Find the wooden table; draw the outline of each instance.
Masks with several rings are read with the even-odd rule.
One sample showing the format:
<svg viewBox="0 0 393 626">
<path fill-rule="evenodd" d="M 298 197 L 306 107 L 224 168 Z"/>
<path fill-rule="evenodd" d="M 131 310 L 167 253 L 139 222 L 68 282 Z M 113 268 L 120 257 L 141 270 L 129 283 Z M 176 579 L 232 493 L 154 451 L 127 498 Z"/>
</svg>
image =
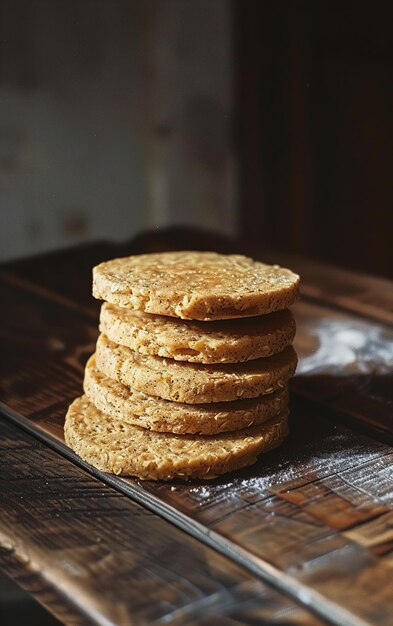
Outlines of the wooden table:
<svg viewBox="0 0 393 626">
<path fill-rule="evenodd" d="M 95 350 L 99 304 L 91 298 L 91 266 L 102 260 L 127 253 L 174 247 L 180 240 L 182 247 L 195 247 L 195 241 L 170 237 L 141 237 L 127 245 L 89 244 L 72 250 L 5 265 L 1 268 L 1 372 L 0 463 L 1 469 L 0 566 L 66 624 L 222 624 L 381 625 L 393 624 L 393 379 L 393 292 L 392 283 L 260 250 L 249 250 L 254 256 L 291 264 L 303 277 L 302 300 L 294 309 L 298 327 L 296 344 L 301 361 L 291 389 L 291 435 L 282 448 L 269 454 L 253 467 L 212 482 L 170 483 L 144 482 L 103 474 L 77 458 L 63 443 L 62 426 L 67 406 L 81 391 L 83 369 L 88 356 Z M 231 244 L 213 242 L 217 249 Z"/>
</svg>

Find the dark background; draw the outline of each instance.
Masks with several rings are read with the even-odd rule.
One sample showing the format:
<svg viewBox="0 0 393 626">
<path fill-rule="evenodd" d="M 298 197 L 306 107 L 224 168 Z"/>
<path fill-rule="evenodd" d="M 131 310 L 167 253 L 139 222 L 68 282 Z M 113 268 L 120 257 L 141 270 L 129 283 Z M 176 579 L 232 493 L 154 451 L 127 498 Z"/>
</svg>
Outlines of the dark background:
<svg viewBox="0 0 393 626">
<path fill-rule="evenodd" d="M 0 259 L 7 260 L 96 239 L 127 239 L 147 229 L 159 230 L 176 225 L 201 228 L 257 245 L 302 254 L 346 267 L 387 276 L 392 276 L 393 191 L 392 68 L 392 3 L 379 1 L 153 0 L 149 2 L 90 0 L 1 0 L 0 5 Z"/>
<path fill-rule="evenodd" d="M 393 14 L 391 2 L 318 1 L 314 2 L 238 2 L 235 6 L 235 24 L 237 75 L 237 92 L 241 178 L 240 198 L 242 234 L 272 246 L 310 255 L 339 265 L 391 276 L 393 268 L 393 99 L 392 76 L 393 40 L 392 34 Z"/>
</svg>

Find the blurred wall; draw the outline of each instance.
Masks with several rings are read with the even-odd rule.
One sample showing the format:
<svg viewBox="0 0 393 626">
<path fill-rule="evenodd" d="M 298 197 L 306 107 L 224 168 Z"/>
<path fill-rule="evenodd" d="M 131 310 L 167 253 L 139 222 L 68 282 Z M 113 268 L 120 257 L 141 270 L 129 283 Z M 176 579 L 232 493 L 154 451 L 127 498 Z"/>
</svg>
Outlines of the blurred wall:
<svg viewBox="0 0 393 626">
<path fill-rule="evenodd" d="M 3 0 L 0 4 L 0 259 L 18 257 L 90 239 L 106 238 L 125 239 L 141 229 L 173 224 L 199 225 L 231 234 L 236 228 L 235 210 L 236 166 L 231 138 L 232 92 L 231 61 L 230 5 L 228 0 L 151 0 L 147 3 L 136 0 L 109 1 L 105 0 Z"/>
</svg>

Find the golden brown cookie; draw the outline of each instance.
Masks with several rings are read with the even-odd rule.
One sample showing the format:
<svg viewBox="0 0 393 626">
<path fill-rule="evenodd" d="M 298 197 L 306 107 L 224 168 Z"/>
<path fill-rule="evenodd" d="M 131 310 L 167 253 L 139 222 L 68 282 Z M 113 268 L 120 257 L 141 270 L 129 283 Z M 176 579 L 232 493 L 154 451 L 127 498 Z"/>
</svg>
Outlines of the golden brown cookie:
<svg viewBox="0 0 393 626">
<path fill-rule="evenodd" d="M 184 319 L 211 320 L 258 316 L 287 308 L 298 299 L 299 276 L 287 269 L 274 265 L 267 265 L 240 255 L 224 255 L 213 252 L 184 251 L 147 254 L 115 259 L 99 264 L 93 271 L 93 295 L 114 304 L 149 313 L 178 317 Z"/>
<path fill-rule="evenodd" d="M 106 334 L 111 341 L 128 347 L 143 354 L 156 355 L 182 361 L 201 363 L 235 363 L 273 355 L 292 343 L 295 335 L 295 322 L 291 312 L 287 309 L 268 315 L 242 319 L 206 322 L 183 320 L 171 317 L 148 314 L 105 303 L 101 307 L 100 322 L 100 331 Z"/>
<path fill-rule="evenodd" d="M 258 455 L 279 446 L 288 432 L 287 419 L 287 412 L 263 424 L 240 431 L 211 436 L 179 435 L 153 432 L 127 423 L 122 423 L 99 411 L 86 397 L 82 396 L 72 403 L 67 414 L 65 424 L 65 439 L 67 444 L 84 460 L 103 471 L 129 476 L 136 476 L 142 479 L 167 480 L 177 477 L 185 479 L 194 478 L 209 479 L 254 463 Z"/>
<path fill-rule="evenodd" d="M 155 356 L 143 355 L 124 346 L 120 346 L 110 341 L 105 335 L 101 334 L 98 339 L 96 350 L 96 366 L 106 376 L 144 393 L 173 401 L 193 404 L 215 402 L 225 402 L 245 398 L 254 398 L 285 387 L 289 378 L 293 375 L 297 362 L 297 356 L 291 345 L 283 351 L 270 357 L 235 364 L 205 365 L 176 361 Z"/>
<path fill-rule="evenodd" d="M 288 400 L 288 387 L 256 399 L 243 400 L 221 403 L 199 404 L 189 404 L 173 402 L 139 392 L 109 378 L 101 373 L 95 366 L 95 359 L 94 354 L 89 360 L 86 366 L 84 382 L 84 391 L 91 402 L 101 411 L 118 420 L 158 432 L 172 432 L 178 434 L 199 434 L 208 435 L 237 430 L 265 422 L 286 410 Z"/>
</svg>

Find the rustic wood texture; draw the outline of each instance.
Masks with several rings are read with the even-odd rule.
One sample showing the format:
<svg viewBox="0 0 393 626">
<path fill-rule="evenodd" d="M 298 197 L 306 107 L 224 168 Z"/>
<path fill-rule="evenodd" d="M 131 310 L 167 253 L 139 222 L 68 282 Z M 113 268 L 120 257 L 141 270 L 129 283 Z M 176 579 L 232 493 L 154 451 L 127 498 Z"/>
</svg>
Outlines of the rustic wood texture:
<svg viewBox="0 0 393 626">
<path fill-rule="evenodd" d="M 352 271 L 321 263 L 315 260 L 306 259 L 297 255 L 280 253 L 279 255 L 269 252 L 262 254 L 263 258 L 269 258 L 273 261 L 278 257 L 281 263 L 289 265 L 302 275 L 302 294 L 309 299 L 321 302 L 326 305 L 351 312 L 356 315 L 364 316 L 368 319 L 393 325 L 393 296 L 392 281 L 387 279 L 358 272 Z M 258 255 L 258 249 L 255 249 L 255 254 Z"/>
<path fill-rule="evenodd" d="M 382 441 L 392 437 L 391 374 L 393 335 L 385 320 L 368 317 L 349 302 L 339 307 L 323 288 L 324 279 L 333 286 L 335 273 L 326 269 L 319 288 L 323 298 L 307 297 L 312 280 L 304 279 L 303 300 L 294 310 L 298 323 L 297 348 L 301 356 L 298 374 L 293 381 L 291 435 L 282 448 L 270 454 L 250 469 L 207 483 L 172 484 L 141 482 L 102 475 L 102 479 L 196 535 L 201 542 L 211 544 L 235 560 L 240 560 L 260 577 L 268 580 L 338 624 L 390 624 L 393 613 L 391 590 L 393 584 L 391 517 L 393 505 L 393 449 Z M 97 305 L 90 297 L 91 266 L 99 260 L 117 254 L 112 246 L 91 246 L 77 250 L 6 267 L 1 274 L 3 293 L 1 336 L 2 357 L 0 364 L 3 402 L 24 416 L 38 433 L 48 433 L 61 443 L 64 414 L 69 403 L 80 392 L 84 363 L 93 350 L 97 332 Z M 341 425 L 349 416 L 357 426 L 375 435 L 370 437 Z M 388 313 L 388 295 L 382 292 L 375 308 Z M 352 291 L 349 278 L 347 284 L 349 297 L 356 303 L 356 284 Z M 369 279 L 371 285 L 378 292 L 378 284 Z M 140 250 L 140 243 L 127 251 Z M 346 280 L 338 271 L 338 282 Z"/>
<path fill-rule="evenodd" d="M 273 623 L 320 625 L 319 620 L 227 559 L 217 554 L 152 513 L 91 476 L 13 425 L 0 421 L 0 482 L 2 495 L 0 525 L 0 566 L 63 622 L 72 626 L 90 624 L 114 625 L 143 624 L 209 624 L 216 620 L 218 624 Z"/>
</svg>

